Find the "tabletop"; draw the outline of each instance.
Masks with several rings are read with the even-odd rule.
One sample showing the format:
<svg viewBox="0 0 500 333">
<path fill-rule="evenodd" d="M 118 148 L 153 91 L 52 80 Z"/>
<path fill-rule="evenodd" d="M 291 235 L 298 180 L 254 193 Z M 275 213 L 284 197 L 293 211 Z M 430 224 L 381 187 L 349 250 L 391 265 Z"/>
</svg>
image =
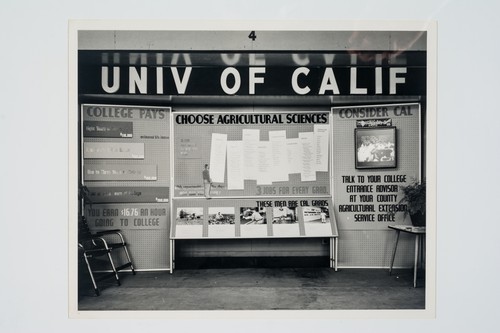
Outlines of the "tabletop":
<svg viewBox="0 0 500 333">
<path fill-rule="evenodd" d="M 406 232 L 414 234 L 425 234 L 426 232 L 426 228 L 425 226 L 419 227 L 421 226 L 402 225 L 390 225 L 389 228 L 394 230 Z"/>
</svg>

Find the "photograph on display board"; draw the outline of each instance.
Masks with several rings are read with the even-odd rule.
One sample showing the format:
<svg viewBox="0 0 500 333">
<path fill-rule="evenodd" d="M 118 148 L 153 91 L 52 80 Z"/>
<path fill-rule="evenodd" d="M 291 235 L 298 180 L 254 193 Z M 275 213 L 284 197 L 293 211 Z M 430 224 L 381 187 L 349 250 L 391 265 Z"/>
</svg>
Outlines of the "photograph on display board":
<svg viewBox="0 0 500 333">
<path fill-rule="evenodd" d="M 213 183 L 210 174 L 209 165 L 207 164 L 205 164 L 202 173 L 204 197 L 209 198 L 211 197 L 211 189 L 213 185 Z"/>
<path fill-rule="evenodd" d="M 305 223 L 330 223 L 330 216 L 328 207 L 323 207 L 309 206 L 307 207 L 302 207 L 303 217 L 304 224 Z"/>
<path fill-rule="evenodd" d="M 209 207 L 208 212 L 208 238 L 234 238 L 236 233 L 235 222 L 235 207 Z"/>
<path fill-rule="evenodd" d="M 176 224 L 179 225 L 202 225 L 203 223 L 203 208 L 199 207 L 186 207 L 184 208 L 177 208 L 176 220 Z"/>
<path fill-rule="evenodd" d="M 282 207 L 274 207 L 273 210 L 273 219 L 272 223 L 275 224 L 292 224 L 297 223 L 296 208 L 297 207 L 288 207 L 284 206 Z"/>
<path fill-rule="evenodd" d="M 323 237 L 326 235 L 332 235 L 332 228 L 330 216 L 330 211 L 328 207 L 324 206 L 306 206 L 302 208 L 302 216 L 304 224 L 305 235 L 311 237 Z"/>
<path fill-rule="evenodd" d="M 208 221 L 209 225 L 235 225 L 235 211 L 234 207 L 210 207 L 208 211 Z"/>
<path fill-rule="evenodd" d="M 253 207 L 241 207 L 240 210 L 240 221 L 241 225 L 263 224 L 267 224 L 267 220 L 265 208 Z"/>
<path fill-rule="evenodd" d="M 283 206 L 281 207 L 273 207 L 272 213 L 273 215 L 272 222 L 273 228 L 273 236 L 278 237 L 296 237 L 300 236 L 300 231 L 297 217 L 296 212 L 297 207 L 291 207 Z"/>
<path fill-rule="evenodd" d="M 396 127 L 379 127 L 375 128 L 355 128 L 355 145 L 356 149 L 355 154 L 355 166 L 357 169 L 384 168 L 396 168 L 397 153 L 396 132 Z"/>
</svg>

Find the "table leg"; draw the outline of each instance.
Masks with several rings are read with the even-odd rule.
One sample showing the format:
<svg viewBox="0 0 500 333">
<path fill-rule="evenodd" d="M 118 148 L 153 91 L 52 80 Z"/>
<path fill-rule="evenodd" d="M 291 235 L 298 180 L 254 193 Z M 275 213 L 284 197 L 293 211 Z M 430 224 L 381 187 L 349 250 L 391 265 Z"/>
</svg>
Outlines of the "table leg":
<svg viewBox="0 0 500 333">
<path fill-rule="evenodd" d="M 423 268 L 424 266 L 424 262 L 425 244 L 425 236 L 423 233 L 420 237 L 420 264 L 419 262 L 420 268 Z"/>
<path fill-rule="evenodd" d="M 337 270 L 338 264 L 337 266 L 338 260 L 338 238 L 334 238 L 334 268 L 336 272 Z"/>
<path fill-rule="evenodd" d="M 175 253 L 175 242 L 172 238 L 170 241 L 170 273 L 172 274 L 174 269 L 175 257 L 174 259 Z"/>
<path fill-rule="evenodd" d="M 414 271 L 414 288 L 416 288 L 417 280 L 418 263 L 419 255 L 420 236 L 421 235 L 417 234 L 415 236 L 415 252 Z"/>
<path fill-rule="evenodd" d="M 396 230 L 396 239 L 394 245 L 393 253 L 392 255 L 391 262 L 389 270 L 389 274 L 391 275 L 396 252 L 399 238 L 400 232 L 399 230 Z"/>
<path fill-rule="evenodd" d="M 329 261 L 329 267 L 332 268 L 333 268 L 333 251 L 332 238 L 329 238 L 329 250 L 330 254 Z"/>
</svg>

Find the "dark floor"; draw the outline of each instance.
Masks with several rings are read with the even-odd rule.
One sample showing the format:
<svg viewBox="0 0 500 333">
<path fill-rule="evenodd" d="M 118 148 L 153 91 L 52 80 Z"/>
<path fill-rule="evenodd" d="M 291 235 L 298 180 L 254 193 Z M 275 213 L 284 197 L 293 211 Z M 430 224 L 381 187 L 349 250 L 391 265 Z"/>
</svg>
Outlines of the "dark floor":
<svg viewBox="0 0 500 333">
<path fill-rule="evenodd" d="M 113 280 L 101 282 L 101 295 L 97 297 L 90 288 L 80 288 L 79 310 L 272 310 L 276 309 L 287 310 L 324 310 L 353 309 L 357 310 L 374 309 L 425 309 L 425 288 L 421 278 L 418 288 L 413 288 L 413 271 L 409 269 L 397 270 L 390 276 L 387 269 L 340 269 L 336 272 L 328 268 L 242 268 L 176 269 L 173 274 L 166 272 L 138 272 L 136 276 L 126 272 L 120 274 L 122 285 L 118 286 Z"/>
</svg>

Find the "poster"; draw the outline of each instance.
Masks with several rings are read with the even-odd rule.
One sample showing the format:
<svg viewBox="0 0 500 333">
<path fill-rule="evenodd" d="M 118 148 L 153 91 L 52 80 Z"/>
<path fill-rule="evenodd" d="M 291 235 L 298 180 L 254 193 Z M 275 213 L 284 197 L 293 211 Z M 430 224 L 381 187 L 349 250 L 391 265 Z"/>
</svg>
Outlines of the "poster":
<svg viewBox="0 0 500 333">
<path fill-rule="evenodd" d="M 207 108 L 205 112 L 173 112 L 174 141 L 180 144 L 174 147 L 174 197 L 232 197 L 303 196 L 328 195 L 330 191 L 330 143 L 331 129 L 329 112 L 272 112 L 268 111 L 256 113 L 223 113 Z"/>
<path fill-rule="evenodd" d="M 335 175 L 337 186 L 335 186 L 336 208 L 340 224 L 353 229 L 384 230 L 390 223 L 411 224 L 405 213 L 407 209 L 405 203 L 400 202 L 402 198 L 402 191 L 401 187 L 422 179 L 422 165 L 420 161 L 421 147 L 420 136 L 421 118 L 421 105 L 417 103 L 399 103 L 388 105 L 349 106 L 333 108 L 334 130 L 340 133 L 338 139 L 333 142 L 333 148 L 340 151 L 339 158 L 334 160 L 334 166 L 339 172 Z"/>
</svg>

